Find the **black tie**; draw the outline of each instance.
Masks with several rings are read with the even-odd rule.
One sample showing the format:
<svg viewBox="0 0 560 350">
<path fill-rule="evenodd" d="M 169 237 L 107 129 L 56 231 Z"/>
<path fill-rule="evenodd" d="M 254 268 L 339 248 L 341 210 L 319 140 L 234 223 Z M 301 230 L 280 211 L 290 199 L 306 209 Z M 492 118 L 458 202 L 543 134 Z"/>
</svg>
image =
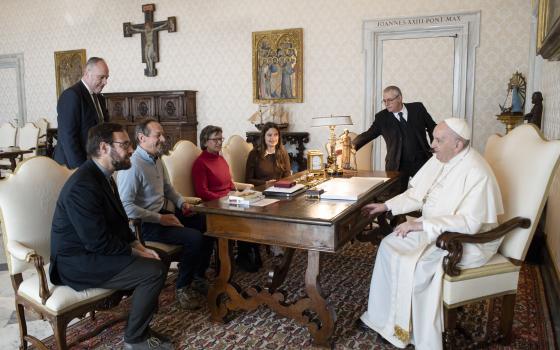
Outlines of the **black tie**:
<svg viewBox="0 0 560 350">
<path fill-rule="evenodd" d="M 403 112 L 398 112 L 399 118 L 399 122 L 403 125 L 401 126 L 406 127 L 407 125 L 407 123 L 403 116 Z"/>
<path fill-rule="evenodd" d="M 109 178 L 109 182 L 112 190 L 115 195 L 117 198 L 119 197 L 118 188 L 115 182 L 113 177 L 111 175 Z"/>
<path fill-rule="evenodd" d="M 104 117 L 101 105 L 100 106 L 99 98 L 98 94 L 92 94 L 95 108 L 98 115 L 99 124 L 102 124 L 104 121 Z"/>
</svg>

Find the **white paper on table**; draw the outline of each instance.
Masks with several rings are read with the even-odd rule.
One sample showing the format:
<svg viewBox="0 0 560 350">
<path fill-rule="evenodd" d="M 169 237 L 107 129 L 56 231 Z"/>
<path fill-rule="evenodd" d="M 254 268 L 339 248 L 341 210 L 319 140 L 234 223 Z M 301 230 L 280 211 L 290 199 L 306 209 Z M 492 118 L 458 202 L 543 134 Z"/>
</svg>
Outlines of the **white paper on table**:
<svg viewBox="0 0 560 350">
<path fill-rule="evenodd" d="M 321 188 L 325 191 L 321 195 L 321 199 L 343 200 L 354 201 L 358 200 L 361 196 L 372 188 L 377 186 L 388 180 L 388 178 L 368 177 L 353 177 L 351 178 L 334 178 L 318 185 L 317 188 Z"/>
</svg>

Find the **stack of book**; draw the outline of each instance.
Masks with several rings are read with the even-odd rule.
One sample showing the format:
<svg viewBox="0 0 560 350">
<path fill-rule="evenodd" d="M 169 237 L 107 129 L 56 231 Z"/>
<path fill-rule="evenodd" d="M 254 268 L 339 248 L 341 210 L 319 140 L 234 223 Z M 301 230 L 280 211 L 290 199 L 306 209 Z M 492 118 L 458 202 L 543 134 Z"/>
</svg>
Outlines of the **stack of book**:
<svg viewBox="0 0 560 350">
<path fill-rule="evenodd" d="M 244 191 L 240 191 L 232 192 L 228 197 L 228 203 L 235 205 L 250 205 L 250 204 L 261 200 L 265 198 L 262 192 L 251 190 Z"/>
</svg>

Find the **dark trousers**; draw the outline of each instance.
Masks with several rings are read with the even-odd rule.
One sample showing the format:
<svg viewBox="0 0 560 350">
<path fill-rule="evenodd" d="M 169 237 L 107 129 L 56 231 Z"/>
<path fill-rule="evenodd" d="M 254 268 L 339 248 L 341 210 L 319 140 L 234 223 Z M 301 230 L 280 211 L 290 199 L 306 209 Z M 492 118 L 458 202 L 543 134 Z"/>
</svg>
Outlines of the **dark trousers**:
<svg viewBox="0 0 560 350">
<path fill-rule="evenodd" d="M 132 296 L 132 302 L 124 337 L 125 342 L 130 343 L 136 343 L 145 340 L 148 336 L 148 328 L 154 312 L 158 303 L 158 299 L 160 292 L 163 287 L 167 273 L 166 267 L 160 261 L 153 259 L 138 257 L 133 262 L 108 281 L 99 286 L 101 288 L 116 289 L 123 290 L 134 289 Z"/>
<path fill-rule="evenodd" d="M 208 267 L 213 245 L 212 241 L 207 242 L 211 238 L 203 236 L 201 232 L 205 232 L 205 220 L 199 215 L 184 216 L 180 210 L 176 210 L 175 214 L 184 227 L 177 227 L 163 226 L 158 223 L 142 223 L 142 231 L 143 239 L 147 241 L 154 241 L 168 244 L 181 245 L 183 249 L 176 285 L 176 289 L 190 285 L 195 275 L 204 277 L 204 273 Z M 169 211 L 163 210 L 159 213 L 164 214 L 170 213 Z"/>
<path fill-rule="evenodd" d="M 410 178 L 414 176 L 422 166 L 426 163 L 427 159 L 422 160 L 414 161 L 407 162 L 409 161 L 401 161 L 399 167 L 399 194 L 407 190 Z"/>
</svg>

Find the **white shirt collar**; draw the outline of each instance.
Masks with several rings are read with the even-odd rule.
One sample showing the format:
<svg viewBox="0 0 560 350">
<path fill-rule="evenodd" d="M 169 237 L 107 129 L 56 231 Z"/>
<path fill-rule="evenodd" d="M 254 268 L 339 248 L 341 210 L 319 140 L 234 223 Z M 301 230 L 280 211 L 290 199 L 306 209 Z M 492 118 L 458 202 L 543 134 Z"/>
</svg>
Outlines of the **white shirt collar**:
<svg viewBox="0 0 560 350">
<path fill-rule="evenodd" d="M 400 120 L 399 115 L 398 113 L 401 112 L 403 113 L 403 119 L 404 117 L 405 121 L 408 121 L 408 112 L 406 107 L 403 103 L 403 109 L 402 107 L 401 111 L 395 112 L 393 113 L 396 119 L 399 120 Z"/>
<path fill-rule="evenodd" d="M 90 88 L 87 84 L 82 78 L 81 81 L 84 84 L 90 95 L 93 95 L 93 93 Z"/>
</svg>

